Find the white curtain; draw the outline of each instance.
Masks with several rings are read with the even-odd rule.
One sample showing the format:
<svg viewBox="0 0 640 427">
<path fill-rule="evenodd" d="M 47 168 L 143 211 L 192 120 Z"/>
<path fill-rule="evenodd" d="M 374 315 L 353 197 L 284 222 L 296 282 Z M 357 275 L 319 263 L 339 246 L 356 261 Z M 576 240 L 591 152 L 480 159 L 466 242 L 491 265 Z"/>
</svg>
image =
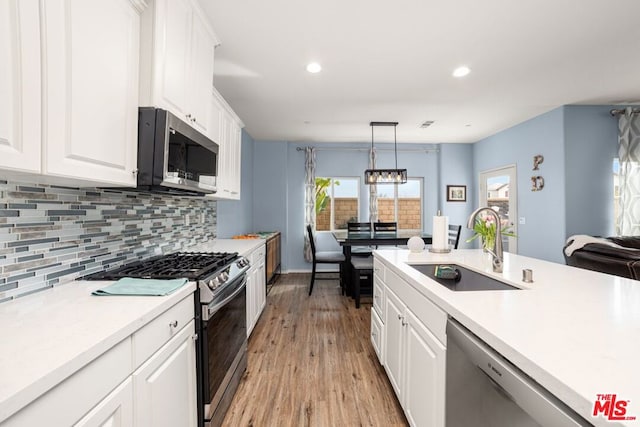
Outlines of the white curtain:
<svg viewBox="0 0 640 427">
<path fill-rule="evenodd" d="M 369 222 L 373 223 L 377 221 L 378 217 L 378 211 L 377 188 L 377 184 L 369 184 Z M 369 169 L 375 169 L 376 163 L 376 153 L 375 148 L 371 148 L 369 155 Z"/>
<path fill-rule="evenodd" d="M 307 225 L 311 225 L 312 229 L 315 229 L 316 212 L 315 211 L 316 198 L 315 185 L 315 177 L 316 155 L 314 147 L 305 147 L 305 200 L 304 205 L 305 213 L 304 236 L 304 257 L 307 262 L 312 262 L 312 255 L 309 237 L 307 231 Z"/>
<path fill-rule="evenodd" d="M 620 168 L 619 177 L 620 203 L 619 207 L 616 234 L 626 236 L 640 236 L 640 115 L 631 108 L 626 108 L 624 114 L 620 115 L 618 127 L 619 157 Z"/>
</svg>

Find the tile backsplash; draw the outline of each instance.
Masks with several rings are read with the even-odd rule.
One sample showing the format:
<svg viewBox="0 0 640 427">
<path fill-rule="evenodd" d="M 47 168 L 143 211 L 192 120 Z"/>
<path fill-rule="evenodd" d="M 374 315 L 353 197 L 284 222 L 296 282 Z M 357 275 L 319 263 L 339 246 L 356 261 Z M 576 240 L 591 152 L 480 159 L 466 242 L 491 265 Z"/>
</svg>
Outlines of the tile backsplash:
<svg viewBox="0 0 640 427">
<path fill-rule="evenodd" d="M 100 270 L 112 268 L 132 260 L 146 258 L 157 254 L 173 252 L 216 237 L 216 201 L 200 197 L 162 195 L 142 192 L 89 188 L 74 188 L 36 184 L 26 184 L 10 181 L 0 181 L 0 302 L 42 290 Z"/>
</svg>

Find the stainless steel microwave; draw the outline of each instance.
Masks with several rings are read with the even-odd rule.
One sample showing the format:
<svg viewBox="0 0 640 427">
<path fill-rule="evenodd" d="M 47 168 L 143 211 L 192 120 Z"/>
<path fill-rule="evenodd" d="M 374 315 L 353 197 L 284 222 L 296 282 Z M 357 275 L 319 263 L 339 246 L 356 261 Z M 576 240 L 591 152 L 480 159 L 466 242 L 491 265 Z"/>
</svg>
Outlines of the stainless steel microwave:
<svg viewBox="0 0 640 427">
<path fill-rule="evenodd" d="M 150 107 L 139 107 L 138 136 L 138 165 L 137 188 L 154 192 L 175 193 L 198 195 L 216 192 L 216 184 L 218 157 L 218 145 L 214 142 L 168 111 L 162 109 Z"/>
</svg>

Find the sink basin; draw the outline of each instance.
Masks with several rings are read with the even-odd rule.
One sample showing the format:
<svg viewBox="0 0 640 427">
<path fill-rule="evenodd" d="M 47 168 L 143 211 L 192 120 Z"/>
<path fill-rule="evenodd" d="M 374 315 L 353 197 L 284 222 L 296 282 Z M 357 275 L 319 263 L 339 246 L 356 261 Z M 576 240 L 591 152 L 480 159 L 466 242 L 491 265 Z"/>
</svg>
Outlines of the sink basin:
<svg viewBox="0 0 640 427">
<path fill-rule="evenodd" d="M 507 284 L 460 266 L 453 264 L 446 264 L 446 266 L 451 267 L 459 271 L 458 279 L 444 279 L 435 276 L 435 267 L 443 264 L 407 264 L 411 267 L 433 280 L 453 291 L 473 291 L 496 290 L 521 290 L 521 289 Z"/>
</svg>

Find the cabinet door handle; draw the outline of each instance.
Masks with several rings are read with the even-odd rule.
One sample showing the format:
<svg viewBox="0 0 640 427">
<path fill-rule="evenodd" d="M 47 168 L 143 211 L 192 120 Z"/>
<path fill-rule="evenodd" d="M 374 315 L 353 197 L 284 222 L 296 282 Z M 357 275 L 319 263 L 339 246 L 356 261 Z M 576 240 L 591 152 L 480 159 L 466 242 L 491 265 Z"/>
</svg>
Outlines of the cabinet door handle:
<svg viewBox="0 0 640 427">
<path fill-rule="evenodd" d="M 173 328 L 177 328 L 178 324 L 178 322 L 179 321 L 175 320 L 174 321 L 169 323 L 169 327 Z"/>
<path fill-rule="evenodd" d="M 377 334 L 374 332 L 373 333 L 372 331 L 371 336 L 375 338 Z"/>
</svg>

